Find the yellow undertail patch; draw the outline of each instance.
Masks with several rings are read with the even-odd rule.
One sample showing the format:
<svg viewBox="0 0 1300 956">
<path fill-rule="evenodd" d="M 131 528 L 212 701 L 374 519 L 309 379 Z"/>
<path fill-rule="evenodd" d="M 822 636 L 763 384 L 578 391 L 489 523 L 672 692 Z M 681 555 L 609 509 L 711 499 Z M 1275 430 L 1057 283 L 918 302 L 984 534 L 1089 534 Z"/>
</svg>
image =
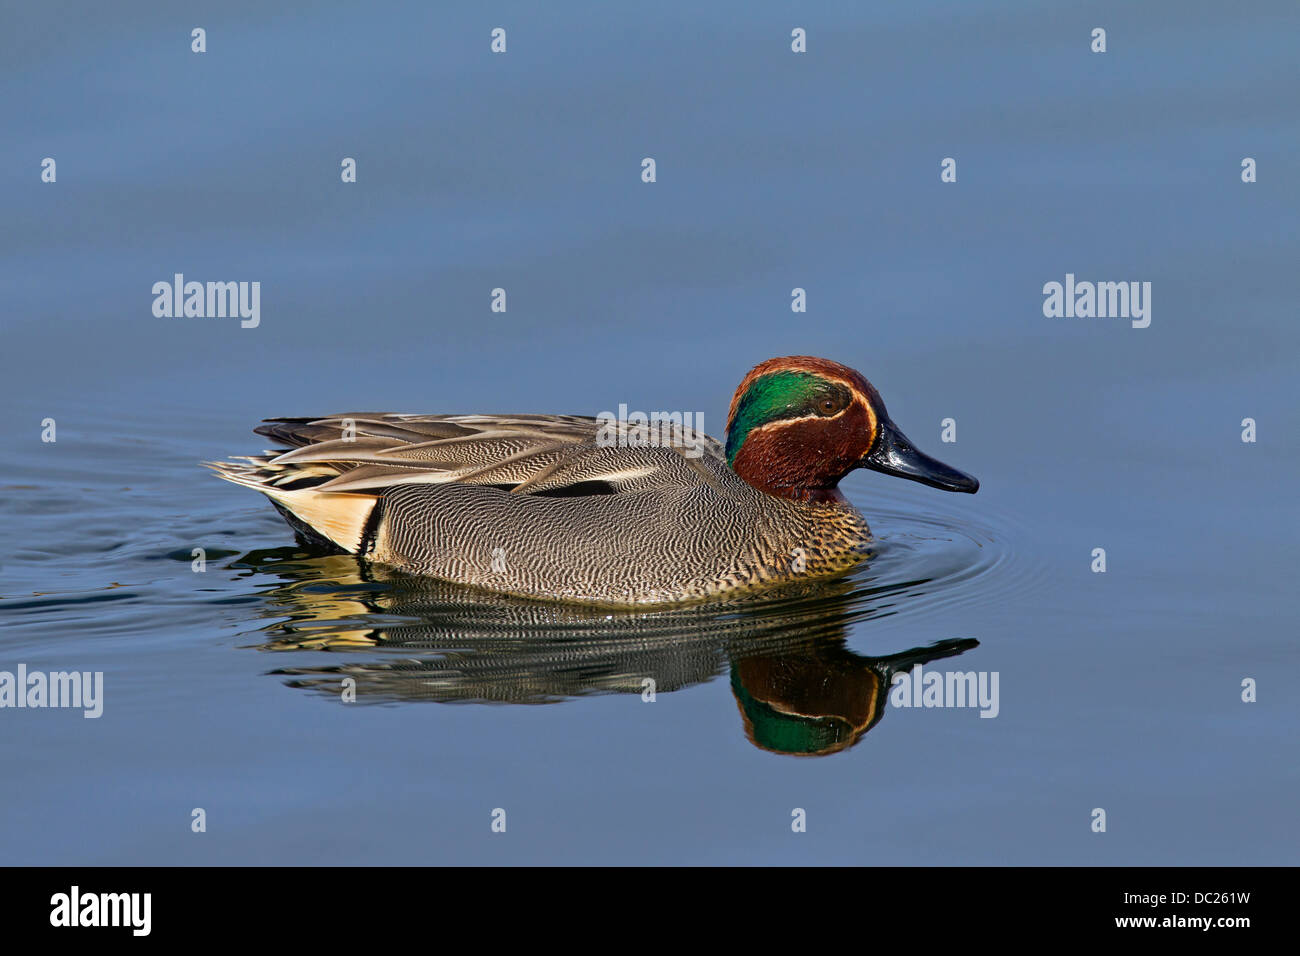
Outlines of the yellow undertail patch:
<svg viewBox="0 0 1300 956">
<path fill-rule="evenodd" d="M 366 524 L 378 500 L 377 496 L 361 494 L 320 492 L 312 488 L 285 490 L 277 488 L 271 482 L 276 476 L 258 465 L 239 465 L 232 462 L 205 462 L 223 479 L 258 490 L 279 504 L 318 533 L 351 553 L 356 553 L 360 547 Z"/>
<path fill-rule="evenodd" d="M 263 487 L 264 492 L 317 532 L 351 553 L 356 553 L 360 547 L 365 526 L 378 499 L 370 495 L 326 493 L 308 489 L 287 492 Z"/>
</svg>

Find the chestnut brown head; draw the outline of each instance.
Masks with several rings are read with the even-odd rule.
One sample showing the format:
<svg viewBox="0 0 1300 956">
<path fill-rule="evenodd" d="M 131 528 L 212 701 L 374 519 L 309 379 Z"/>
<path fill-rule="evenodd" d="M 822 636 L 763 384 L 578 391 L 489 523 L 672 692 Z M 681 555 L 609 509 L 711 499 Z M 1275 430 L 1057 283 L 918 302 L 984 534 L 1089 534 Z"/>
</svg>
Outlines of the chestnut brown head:
<svg viewBox="0 0 1300 956">
<path fill-rule="evenodd" d="M 728 418 L 726 448 L 727 461 L 742 479 L 770 494 L 797 500 L 840 501 L 837 485 L 854 468 L 866 468 L 917 481 L 944 490 L 971 493 L 978 491 L 979 481 L 918 451 L 891 420 L 877 391 L 859 372 L 838 363 L 809 355 L 769 359 L 756 367 L 743 380 L 733 397 Z"/>
</svg>

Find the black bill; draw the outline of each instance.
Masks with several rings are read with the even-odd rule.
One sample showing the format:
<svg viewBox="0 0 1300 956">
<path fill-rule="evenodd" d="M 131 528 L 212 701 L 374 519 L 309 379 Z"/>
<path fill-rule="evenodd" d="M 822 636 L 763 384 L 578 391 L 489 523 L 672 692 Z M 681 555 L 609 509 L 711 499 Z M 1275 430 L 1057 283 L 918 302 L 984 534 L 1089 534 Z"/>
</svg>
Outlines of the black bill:
<svg viewBox="0 0 1300 956">
<path fill-rule="evenodd" d="M 906 436 L 889 419 L 879 422 L 877 438 L 870 452 L 858 461 L 861 467 L 919 482 L 939 489 L 956 492 L 975 493 L 979 487 L 978 480 L 917 450 Z"/>
</svg>

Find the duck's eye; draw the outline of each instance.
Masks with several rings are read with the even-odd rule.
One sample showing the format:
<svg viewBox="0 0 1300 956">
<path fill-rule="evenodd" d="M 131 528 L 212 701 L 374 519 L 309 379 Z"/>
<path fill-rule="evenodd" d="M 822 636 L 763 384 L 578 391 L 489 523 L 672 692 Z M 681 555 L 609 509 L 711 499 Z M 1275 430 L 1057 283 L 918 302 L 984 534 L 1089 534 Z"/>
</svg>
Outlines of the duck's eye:
<svg viewBox="0 0 1300 956">
<path fill-rule="evenodd" d="M 833 417 L 844 411 L 850 404 L 851 396 L 846 389 L 837 385 L 829 385 L 818 389 L 810 395 L 804 397 L 800 405 L 802 415 L 814 414 L 823 417 Z"/>
</svg>

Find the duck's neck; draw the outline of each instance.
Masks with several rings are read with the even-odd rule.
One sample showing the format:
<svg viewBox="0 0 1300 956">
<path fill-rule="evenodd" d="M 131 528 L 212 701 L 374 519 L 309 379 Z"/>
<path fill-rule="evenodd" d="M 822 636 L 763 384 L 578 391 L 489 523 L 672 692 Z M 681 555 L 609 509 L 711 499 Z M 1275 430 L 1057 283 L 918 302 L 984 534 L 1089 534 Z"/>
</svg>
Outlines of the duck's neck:
<svg viewBox="0 0 1300 956">
<path fill-rule="evenodd" d="M 746 442 L 735 455 L 731 463 L 736 474 L 752 486 L 770 495 L 800 502 L 848 506 L 848 502 L 837 486 L 839 476 L 830 477 L 815 466 L 815 461 L 801 456 L 795 457 L 773 453 L 772 449 L 764 448 L 762 442 Z"/>
</svg>

